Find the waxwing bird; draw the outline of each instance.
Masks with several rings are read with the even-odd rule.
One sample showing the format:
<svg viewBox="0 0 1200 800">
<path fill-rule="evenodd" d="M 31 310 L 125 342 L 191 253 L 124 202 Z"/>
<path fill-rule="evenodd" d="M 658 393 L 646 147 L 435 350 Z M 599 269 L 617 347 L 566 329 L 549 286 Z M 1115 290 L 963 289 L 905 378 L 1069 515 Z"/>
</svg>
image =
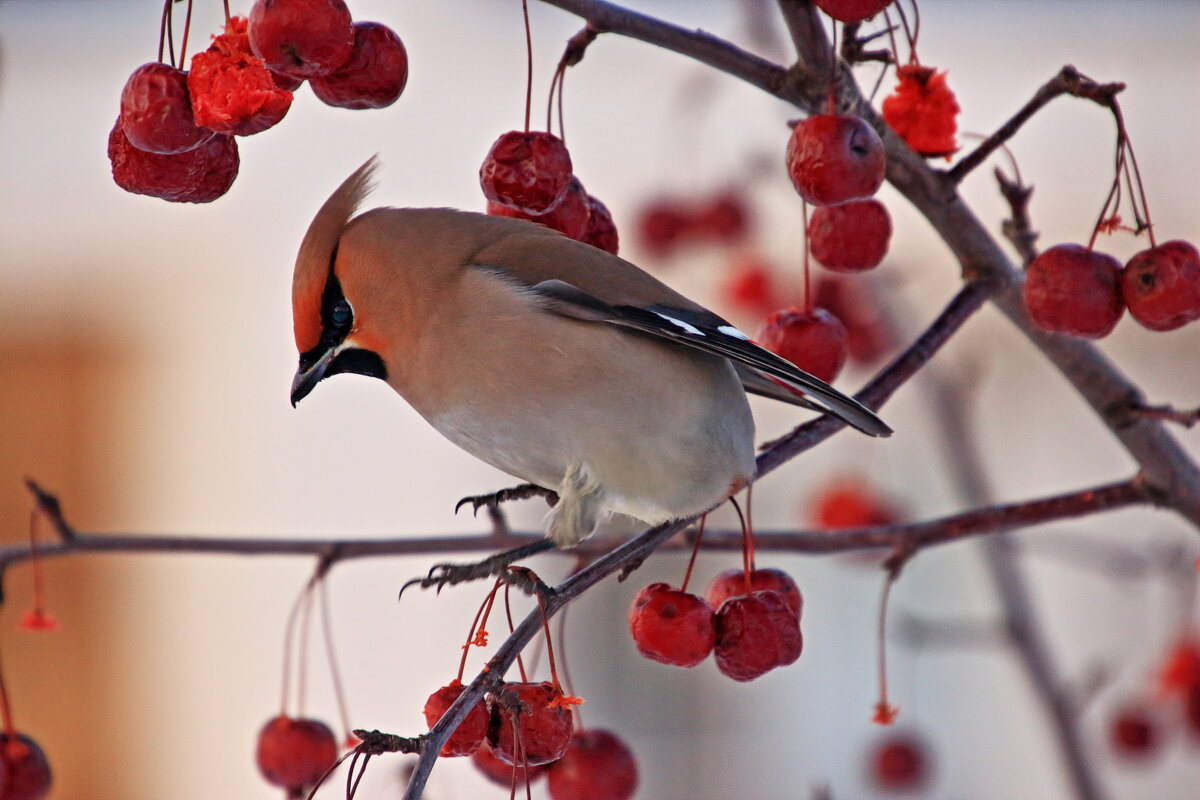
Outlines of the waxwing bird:
<svg viewBox="0 0 1200 800">
<path fill-rule="evenodd" d="M 754 427 L 746 392 L 829 412 L 868 434 L 885 437 L 892 431 L 866 407 L 753 343 L 726 320 L 681 295 L 627 261 L 528 221 L 446 209 L 377 208 L 354 216 L 370 185 L 374 158 L 351 175 L 321 207 L 301 243 L 294 272 L 293 311 L 300 366 L 290 390 L 293 406 L 325 378 L 346 371 L 383 379 L 446 438 L 498 469 L 558 494 L 546 534 L 559 546 L 569 546 L 589 535 L 609 513 L 622 513 L 655 525 L 705 512 L 748 484 L 755 474 Z"/>
</svg>

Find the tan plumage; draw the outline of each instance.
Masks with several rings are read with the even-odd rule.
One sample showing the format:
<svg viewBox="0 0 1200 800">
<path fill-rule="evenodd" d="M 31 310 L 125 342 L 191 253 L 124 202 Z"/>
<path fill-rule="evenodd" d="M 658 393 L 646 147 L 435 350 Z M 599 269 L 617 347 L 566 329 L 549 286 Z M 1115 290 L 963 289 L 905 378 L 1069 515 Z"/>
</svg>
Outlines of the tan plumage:
<svg viewBox="0 0 1200 800">
<path fill-rule="evenodd" d="M 347 370 L 383 378 L 441 433 L 470 453 L 508 473 L 559 493 L 560 500 L 551 513 L 548 535 L 563 546 L 590 534 L 608 512 L 625 513 L 654 524 L 703 512 L 744 486 L 754 474 L 754 428 L 740 373 L 752 374 L 753 389 L 794 402 L 807 402 L 783 384 L 812 380 L 789 364 L 772 379 L 726 355 L 756 363 L 760 352 L 724 321 L 627 262 L 527 221 L 442 209 L 375 209 L 350 219 L 367 190 L 373 165 L 370 161 L 348 178 L 319 211 L 301 245 L 294 278 L 293 305 L 301 365 L 292 388 L 295 403 L 323 378 Z M 888 429 L 861 407 L 820 383 L 813 391 L 824 392 L 856 422 L 881 435 Z"/>
</svg>

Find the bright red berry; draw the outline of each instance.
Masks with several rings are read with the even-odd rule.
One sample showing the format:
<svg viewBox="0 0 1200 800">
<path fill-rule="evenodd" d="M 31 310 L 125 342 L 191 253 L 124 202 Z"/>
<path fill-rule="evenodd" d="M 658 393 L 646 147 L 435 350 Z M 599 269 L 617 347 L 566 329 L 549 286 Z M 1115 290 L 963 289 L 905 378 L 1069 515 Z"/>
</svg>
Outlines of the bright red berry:
<svg viewBox="0 0 1200 800">
<path fill-rule="evenodd" d="M 730 306 L 740 311 L 757 316 L 766 314 L 779 305 L 779 294 L 771 266 L 763 259 L 750 255 L 743 254 L 735 258 L 724 288 L 724 292 Z"/>
<path fill-rule="evenodd" d="M 871 488 L 867 482 L 856 478 L 841 477 L 831 482 L 816 495 L 811 514 L 813 525 L 819 529 L 830 530 L 887 525 L 896 523 L 897 515 L 884 498 Z"/>
<path fill-rule="evenodd" d="M 0 733 L 0 800 L 42 800 L 48 795 L 52 781 L 51 771 L 45 755 L 40 746 L 29 736 L 19 733 L 13 739 L 8 732 Z"/>
<path fill-rule="evenodd" d="M 770 589 L 727 599 L 717 612 L 714 619 L 717 632 L 717 637 L 713 652 L 718 669 L 727 676 L 738 681 L 749 681 L 757 678 L 774 668 L 790 664 L 797 660 L 802 650 L 802 639 L 798 616 L 793 610 L 784 594 Z"/>
<path fill-rule="evenodd" d="M 1185 241 L 1173 240 L 1138 253 L 1128 262 L 1121 276 L 1122 294 L 1132 316 L 1145 327 L 1157 331 L 1171 330 L 1200 318 L 1200 254 L 1194 246 Z"/>
<path fill-rule="evenodd" d="M 860 22 L 875 16 L 890 4 L 892 0 L 814 0 L 814 4 L 834 19 L 846 23 Z"/>
<path fill-rule="evenodd" d="M 237 175 L 239 160 L 236 141 L 231 136 L 217 135 L 192 150 L 172 155 L 161 155 L 143 151 L 133 146 L 124 133 L 119 117 L 109 136 L 108 151 L 114 182 L 128 192 L 158 197 L 169 201 L 200 203 L 212 201 L 227 192 Z"/>
<path fill-rule="evenodd" d="M 266 130 L 281 121 L 289 109 L 292 101 L 292 92 L 280 89 L 262 59 L 250 52 L 246 18 L 234 16 L 230 19 L 225 32 L 215 38 L 209 49 L 196 54 L 187 80 L 192 99 L 195 123 L 222 133 L 246 136 Z"/>
<path fill-rule="evenodd" d="M 1144 708 L 1130 706 L 1121 710 L 1110 720 L 1109 735 L 1110 745 L 1118 755 L 1131 759 L 1143 759 L 1153 754 L 1158 749 L 1159 741 L 1157 725 Z"/>
<path fill-rule="evenodd" d="M 783 596 L 788 606 L 799 619 L 801 615 L 803 602 L 799 588 L 790 575 L 780 569 L 773 568 L 751 570 L 750 575 L 750 592 L 768 590 L 777 591 Z M 708 586 L 705 597 L 712 608 L 719 609 L 728 598 L 746 595 L 746 582 L 744 569 L 734 568 L 719 573 Z"/>
<path fill-rule="evenodd" d="M 480 168 L 480 182 L 483 193 L 490 202 L 508 206 L 525 214 L 540 215 L 550 211 L 565 198 L 571 181 L 573 168 L 568 150 L 562 140 L 548 132 L 511 131 L 499 137 L 493 144 Z"/>
<path fill-rule="evenodd" d="M 764 322 L 758 333 L 757 340 L 764 347 L 827 383 L 832 382 L 840 372 L 847 357 L 846 330 L 840 321 L 827 310 L 818 308 L 805 312 L 793 308 L 774 312 Z"/>
<path fill-rule="evenodd" d="M 835 272 L 858 272 L 870 269 L 880 264 L 886 254 L 892 230 L 891 220 L 885 206 L 874 198 L 860 201 L 851 201 L 840 205 L 818 207 L 813 211 L 808 226 L 808 237 L 811 254 L 823 266 Z"/>
<path fill-rule="evenodd" d="M 254 54 L 262 58 L 270 69 L 295 77 L 308 78 L 331 74 L 345 63 L 353 50 L 355 37 L 350 12 L 343 0 L 256 0 L 249 13 L 249 40 Z"/>
<path fill-rule="evenodd" d="M 125 135 L 134 146 L 143 151 L 161 155 L 172 155 L 192 150 L 213 137 L 213 131 L 198 125 L 194 120 L 187 73 L 164 63 L 152 62 L 138 67 L 128 79 L 122 91 L 120 105 L 120 118 Z"/>
<path fill-rule="evenodd" d="M 948 156 L 957 150 L 956 136 L 959 105 L 946 80 L 946 73 L 918 64 L 909 64 L 897 67 L 898 84 L 894 92 L 883 100 L 881 108 L 884 119 L 913 150 L 925 157 Z"/>
<path fill-rule="evenodd" d="M 513 207 L 489 201 L 487 205 L 487 213 L 496 216 L 504 216 L 528 220 L 548 227 L 576 240 L 583 241 L 589 229 L 590 213 L 589 197 L 579 181 L 572 176 L 565 196 L 548 212 L 541 214 L 528 214 Z"/>
<path fill-rule="evenodd" d="M 644 588 L 635 598 L 629 613 L 630 630 L 638 651 L 644 656 L 661 663 L 685 667 L 695 666 L 705 659 L 713 649 L 716 638 L 712 609 L 704 599 L 695 595 L 672 589 L 665 583 L 655 583 Z"/>
<path fill-rule="evenodd" d="M 561 691 L 549 682 L 533 683 L 515 683 L 507 683 L 494 697 L 488 735 L 488 740 L 494 755 L 501 761 L 512 764 L 523 762 L 532 765 L 541 765 L 555 761 L 561 757 L 569 745 L 573 731 L 573 715 Z"/>
<path fill-rule="evenodd" d="M 735 243 L 745 238 L 749 230 L 749 216 L 746 200 L 740 193 L 732 190 L 726 190 L 715 195 L 699 206 L 690 222 L 689 231 L 697 236 L 723 243 Z"/>
<path fill-rule="evenodd" d="M 513 775 L 516 774 L 516 784 L 519 789 L 527 783 L 533 783 L 545 774 L 547 767 L 543 765 L 512 765 L 500 760 L 493 752 L 490 746 L 486 742 L 472 754 L 471 759 L 474 766 L 487 778 L 494 783 L 509 788 L 513 783 Z"/>
<path fill-rule="evenodd" d="M 315 95 L 327 105 L 351 109 L 383 108 L 395 102 L 405 87 L 408 75 L 408 59 L 406 49 L 397 34 L 385 25 L 374 22 L 356 22 L 353 27 L 355 34 L 353 50 L 348 60 L 328 76 L 311 78 L 310 84 Z"/>
<path fill-rule="evenodd" d="M 692 222 L 689 211 L 679 203 L 668 198 L 663 198 L 652 202 L 640 209 L 637 215 L 635 225 L 639 245 L 652 255 L 660 257 L 670 254 L 681 241 L 689 230 Z"/>
<path fill-rule="evenodd" d="M 879 789 L 894 792 L 909 792 L 919 790 L 925 786 L 929 778 L 929 765 L 925 747 L 918 739 L 903 733 L 895 733 L 884 738 L 874 747 L 870 754 L 869 772 L 874 783 Z"/>
<path fill-rule="evenodd" d="M 451 757 L 470 755 L 480 747 L 487 735 L 490 717 L 485 702 L 481 699 L 470 711 L 442 747 L 441 755 Z M 432 728 L 466 688 L 460 681 L 454 680 L 449 684 L 435 691 L 428 699 L 424 707 L 424 714 L 427 724 Z"/>
<path fill-rule="evenodd" d="M 259 734 L 256 757 L 261 774 L 271 784 L 285 789 L 293 796 L 302 796 L 302 792 L 321 778 L 337 759 L 337 743 L 331 728 L 316 719 L 292 718 L 282 715 L 268 721 Z"/>
<path fill-rule="evenodd" d="M 1073 244 L 1051 247 L 1042 253 L 1028 266 L 1023 292 L 1025 306 L 1034 324 L 1043 330 L 1086 338 L 1100 338 L 1112 332 L 1125 308 L 1119 285 L 1121 264 L 1110 256 Z"/>
<path fill-rule="evenodd" d="M 787 146 L 786 161 L 788 172 L 797 191 L 806 201 L 817 206 L 834 205 L 852 200 L 870 197 L 881 187 L 885 174 L 886 160 L 881 140 L 875 130 L 858 116 L 817 114 L 800 121 L 793 129 Z"/>
<path fill-rule="evenodd" d="M 610 212 L 604 204 L 593 196 L 589 194 L 587 198 L 589 210 L 588 225 L 581 241 L 608 252 L 614 255 L 618 254 L 619 244 L 618 232 Z"/>
<path fill-rule="evenodd" d="M 575 733 L 563 757 L 547 768 L 547 789 L 552 800 L 629 800 L 635 792 L 638 784 L 637 763 L 632 752 L 618 736 L 606 730 L 592 729 Z"/>
<path fill-rule="evenodd" d="M 1165 694 L 1173 694 L 1184 695 L 1194 687 L 1200 686 L 1200 639 L 1185 635 L 1173 644 L 1159 672 L 1158 681 L 1160 690 Z"/>
</svg>

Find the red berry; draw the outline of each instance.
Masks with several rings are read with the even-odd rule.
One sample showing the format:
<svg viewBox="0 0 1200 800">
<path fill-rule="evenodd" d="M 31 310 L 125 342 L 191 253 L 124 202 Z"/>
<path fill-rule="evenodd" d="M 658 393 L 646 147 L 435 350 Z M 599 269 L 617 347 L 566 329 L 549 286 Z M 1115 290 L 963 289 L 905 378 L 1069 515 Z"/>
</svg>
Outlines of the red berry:
<svg viewBox="0 0 1200 800">
<path fill-rule="evenodd" d="M 256 0 L 249 13 L 249 39 L 253 52 L 264 60 L 270 69 L 295 77 L 308 78 L 330 74 L 339 68 L 351 55 L 355 39 L 350 12 L 343 0 Z"/>
<path fill-rule="evenodd" d="M 867 482 L 859 479 L 842 477 L 832 482 L 819 492 L 813 504 L 812 522 L 815 527 L 826 530 L 833 530 L 894 524 L 898 515 L 877 492 L 873 491 Z"/>
<path fill-rule="evenodd" d="M 154 62 L 142 65 L 131 74 L 122 91 L 120 117 L 125 136 L 140 150 L 161 155 L 179 154 L 193 149 L 214 137 L 213 131 L 197 125 L 194 120 L 187 73 L 163 63 Z"/>
<path fill-rule="evenodd" d="M 1157 331 L 1173 330 L 1200 317 L 1200 254 L 1194 246 L 1185 241 L 1173 240 L 1138 253 L 1128 262 L 1121 276 L 1122 294 L 1132 316 L 1145 327 Z"/>
<path fill-rule="evenodd" d="M 750 575 L 750 592 L 769 590 L 778 591 L 784 598 L 788 606 L 799 619 L 803 603 L 800 591 L 794 580 L 783 570 L 775 568 L 751 570 Z M 727 599 L 747 594 L 744 569 L 736 568 L 724 571 L 717 575 L 710 584 L 706 592 L 706 598 L 711 607 L 719 609 Z"/>
<path fill-rule="evenodd" d="M 701 237 L 724 243 L 735 243 L 745 238 L 749 228 L 749 218 L 745 198 L 737 192 L 729 190 L 717 194 L 697 209 L 689 227 L 690 232 Z"/>
<path fill-rule="evenodd" d="M 547 764 L 560 758 L 568 747 L 573 731 L 573 715 L 561 691 L 549 682 L 535 683 L 506 683 L 494 698 L 488 734 L 488 740 L 494 754 L 499 760 L 511 764 L 519 763 L 523 754 L 525 763 L 532 765 Z"/>
<path fill-rule="evenodd" d="M 469 755 L 478 749 L 486 737 L 489 723 L 489 712 L 482 698 L 470 711 L 442 747 L 441 755 L 451 757 L 464 756 Z M 427 724 L 432 728 L 441 718 L 449 707 L 462 693 L 466 688 L 460 681 L 456 680 L 434 692 L 428 699 L 424 707 L 424 714 Z"/>
<path fill-rule="evenodd" d="M 578 180 L 572 176 L 565 196 L 549 211 L 543 214 L 528 214 L 512 207 L 489 201 L 487 207 L 488 214 L 529 220 L 549 227 L 571 238 L 582 241 L 588 230 L 590 215 L 590 207 L 587 194 Z"/>
<path fill-rule="evenodd" d="M 875 785 L 882 790 L 896 792 L 917 791 L 925 786 L 929 776 L 929 766 L 924 744 L 909 735 L 897 733 L 889 736 L 880 741 L 870 753 L 870 774 Z"/>
<path fill-rule="evenodd" d="M 1200 640 L 1186 635 L 1173 644 L 1159 672 L 1158 681 L 1160 690 L 1165 694 L 1177 694 L 1184 695 L 1194 687 L 1200 686 Z"/>
<path fill-rule="evenodd" d="M 404 45 L 396 33 L 386 26 L 375 22 L 356 22 L 353 27 L 355 32 L 354 48 L 348 60 L 334 72 L 324 77 L 314 77 L 309 81 L 314 94 L 327 105 L 351 109 L 383 108 L 395 102 L 405 87 L 408 75 L 408 58 Z"/>
<path fill-rule="evenodd" d="M 716 613 L 714 620 L 718 636 L 713 651 L 718 670 L 736 681 L 751 681 L 777 667 L 791 664 L 797 660 L 802 650 L 802 638 L 798 618 L 783 593 L 771 590 L 765 590 L 727 599 Z"/>
<path fill-rule="evenodd" d="M 621 739 L 607 730 L 592 729 L 575 733 L 563 757 L 548 767 L 547 789 L 552 800 L 629 800 L 635 792 L 638 784 L 638 771 L 634 755 Z"/>
<path fill-rule="evenodd" d="M 512 765 L 500 760 L 493 752 L 490 746 L 486 742 L 471 755 L 473 765 L 489 780 L 506 788 L 512 787 L 514 770 L 516 774 L 516 783 L 518 788 L 524 787 L 526 781 L 533 783 L 546 772 L 547 767 L 543 765 Z"/>
<path fill-rule="evenodd" d="M 654 256 L 666 256 L 675 248 L 690 229 L 691 221 L 688 211 L 675 201 L 663 198 L 652 202 L 640 209 L 636 221 L 636 232 L 640 246 Z"/>
<path fill-rule="evenodd" d="M 1118 755 L 1132 759 L 1141 759 L 1150 756 L 1158 749 L 1159 741 L 1157 726 L 1149 714 L 1141 707 L 1128 707 L 1118 712 L 1110 721 L 1109 736 L 1111 747 Z"/>
<path fill-rule="evenodd" d="M 897 67 L 898 84 L 894 92 L 883 100 L 881 109 L 884 119 L 909 146 L 920 155 L 931 157 L 952 155 L 958 148 L 955 138 L 959 105 L 946 80 L 946 73 L 918 64 L 910 64 Z"/>
<path fill-rule="evenodd" d="M 834 275 L 823 275 L 814 283 L 811 304 L 828 310 L 842 322 L 847 332 L 848 360 L 867 366 L 877 361 L 891 349 L 896 339 L 893 324 L 886 307 L 869 281 L 858 280 L 850 281 Z"/>
<path fill-rule="evenodd" d="M 876 15 L 890 4 L 892 0 L 814 0 L 814 4 L 830 16 L 839 21 L 846 23 L 861 22 Z"/>
<path fill-rule="evenodd" d="M 259 734 L 256 756 L 257 764 L 264 778 L 273 785 L 280 787 L 297 796 L 321 778 L 337 759 L 337 744 L 332 729 L 316 719 L 292 718 L 282 715 L 268 721 Z"/>
<path fill-rule="evenodd" d="M 851 201 L 840 205 L 818 207 L 812 213 L 808 227 L 809 246 L 812 256 L 827 269 L 838 272 L 860 272 L 877 266 L 886 254 L 892 230 L 890 218 L 885 206 L 874 198 L 860 201 Z"/>
<path fill-rule="evenodd" d="M 1193 736 L 1200 736 L 1200 683 L 1192 685 L 1187 691 L 1184 700 L 1185 723 Z"/>
<path fill-rule="evenodd" d="M 169 201 L 200 203 L 212 201 L 227 192 L 237 175 L 239 164 L 237 144 L 231 136 L 218 135 L 196 148 L 176 155 L 159 155 L 140 150 L 132 145 L 124 133 L 119 117 L 109 136 L 108 153 L 115 183 L 128 192 L 158 197 Z"/>
<path fill-rule="evenodd" d="M 581 240 L 584 242 L 614 255 L 618 254 L 619 244 L 618 232 L 610 212 L 604 204 L 589 193 L 587 197 L 589 209 L 588 226 Z"/>
<path fill-rule="evenodd" d="M 702 597 L 669 588 L 668 584 L 658 583 L 646 587 L 635 599 L 629 613 L 630 630 L 638 651 L 644 656 L 661 663 L 685 667 L 692 667 L 704 660 L 712 650 L 716 639 L 712 608 Z"/>
<path fill-rule="evenodd" d="M 1023 292 L 1025 306 L 1034 324 L 1043 330 L 1087 338 L 1099 338 L 1111 333 L 1125 309 L 1119 286 L 1121 264 L 1110 256 L 1072 244 L 1049 247 L 1028 266 Z"/>
<path fill-rule="evenodd" d="M 483 193 L 490 202 L 507 206 L 530 215 L 545 214 L 566 198 L 573 170 L 569 153 L 561 139 L 548 132 L 512 131 L 501 135 L 493 144 L 480 168 L 480 182 Z"/>
<path fill-rule="evenodd" d="M 724 291 L 730 305 L 734 308 L 756 316 L 765 314 L 778 306 L 779 296 L 770 264 L 754 256 L 743 255 L 736 258 Z"/>
<path fill-rule="evenodd" d="M 841 371 L 847 357 L 846 330 L 840 321 L 827 310 L 818 307 L 806 313 L 793 308 L 774 312 L 768 317 L 759 331 L 757 338 L 761 345 L 825 382 L 832 382 Z"/>
<path fill-rule="evenodd" d="M 222 133 L 246 136 L 266 130 L 281 121 L 292 103 L 292 93 L 279 88 L 263 61 L 250 51 L 245 18 L 235 16 L 230 19 L 225 33 L 215 37 L 211 47 L 194 55 L 188 81 L 195 123 Z"/>
<path fill-rule="evenodd" d="M 808 202 L 821 207 L 869 197 L 879 189 L 884 179 L 886 163 L 882 142 L 873 128 L 858 116 L 819 114 L 800 121 L 793 129 L 787 146 L 786 161 L 788 171 L 797 192 Z"/>
<path fill-rule="evenodd" d="M 6 732 L 0 734 L 0 800 L 43 800 L 48 794 L 53 780 L 49 765 L 42 748 L 28 735 L 17 733 L 15 739 Z"/>
</svg>

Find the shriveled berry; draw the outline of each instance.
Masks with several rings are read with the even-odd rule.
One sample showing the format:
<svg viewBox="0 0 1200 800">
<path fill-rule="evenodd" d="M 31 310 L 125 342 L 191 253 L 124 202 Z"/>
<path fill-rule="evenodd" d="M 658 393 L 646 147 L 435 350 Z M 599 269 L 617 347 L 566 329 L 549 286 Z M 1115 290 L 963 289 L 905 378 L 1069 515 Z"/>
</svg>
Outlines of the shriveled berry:
<svg viewBox="0 0 1200 800">
<path fill-rule="evenodd" d="M 891 0 L 814 0 L 814 4 L 832 18 L 845 23 L 861 22 L 874 16 L 890 5 Z"/>
<path fill-rule="evenodd" d="M 1123 757 L 1133 760 L 1143 759 L 1152 755 L 1158 750 L 1159 740 L 1157 725 L 1144 708 L 1134 706 L 1121 709 L 1109 722 L 1109 741 L 1114 752 Z"/>
<path fill-rule="evenodd" d="M 780 593 L 797 617 L 801 616 L 803 601 L 799 588 L 790 575 L 778 568 L 752 569 L 750 575 L 750 592 L 772 590 Z M 705 597 L 712 608 L 719 609 L 728 598 L 746 595 L 745 570 L 736 568 L 720 572 L 708 586 Z"/>
<path fill-rule="evenodd" d="M 343 65 L 350 56 L 354 46 L 354 35 L 351 16 L 344 0 L 256 0 L 249 13 L 249 40 L 254 54 L 262 58 L 270 69 L 295 77 L 308 78 L 330 74 Z"/>
<path fill-rule="evenodd" d="M 1119 285 L 1121 264 L 1110 256 L 1073 244 L 1065 244 L 1050 248 L 1041 253 L 1028 267 L 1023 292 L 1025 306 L 1034 324 L 1043 330 L 1085 338 L 1100 338 L 1112 332 L 1125 308 Z"/>
<path fill-rule="evenodd" d="M 816 207 L 811 216 L 808 227 L 808 238 L 811 254 L 821 265 L 835 272 L 859 272 L 878 266 L 886 255 L 892 230 L 891 220 L 885 206 L 875 199 L 848 202 L 835 206 Z"/>
<path fill-rule="evenodd" d="M 1132 257 L 1121 275 L 1122 294 L 1132 316 L 1145 327 L 1157 331 L 1172 330 L 1200 318 L 1200 254 L 1192 244 L 1179 240 L 1173 240 L 1145 250 Z"/>
<path fill-rule="evenodd" d="M 231 136 L 218 135 L 196 148 L 174 155 L 160 155 L 140 150 L 132 145 L 124 133 L 119 117 L 109 136 L 108 153 L 115 183 L 128 192 L 158 197 L 169 201 L 200 203 L 212 201 L 227 192 L 237 175 L 239 160 L 236 142 Z"/>
<path fill-rule="evenodd" d="M 770 589 L 731 598 L 725 601 L 714 617 L 717 635 L 713 653 L 719 671 L 737 681 L 751 681 L 775 668 L 793 663 L 798 659 L 802 649 L 802 637 L 797 616 L 782 593 Z"/>
<path fill-rule="evenodd" d="M 500 760 L 493 752 L 490 745 L 485 743 L 471 755 L 472 764 L 489 780 L 508 789 L 514 782 L 513 776 L 515 771 L 516 778 L 515 782 L 519 790 L 526 782 L 533 783 L 543 776 L 548 768 L 544 765 L 512 765 Z"/>
<path fill-rule="evenodd" d="M 51 770 L 42 748 L 30 737 L 22 733 L 17 733 L 14 739 L 7 731 L 0 734 L 0 800 L 43 800 L 49 793 L 52 781 Z"/>
<path fill-rule="evenodd" d="M 191 150 L 213 138 L 213 131 L 198 125 L 194 120 L 187 73 L 164 63 L 152 62 L 138 67 L 129 77 L 122 91 L 120 117 L 125 136 L 140 150 L 161 155 L 173 155 Z"/>
<path fill-rule="evenodd" d="M 494 697 L 487 740 L 498 760 L 511 764 L 524 763 L 531 765 L 547 764 L 560 758 L 568 747 L 573 731 L 573 715 L 561 691 L 549 682 L 533 683 L 507 683 Z"/>
<path fill-rule="evenodd" d="M 668 256 L 682 240 L 690 228 L 692 221 L 689 210 L 680 203 L 669 198 L 660 198 L 649 203 L 638 211 L 635 224 L 636 233 L 639 245 L 653 256 Z"/>
<path fill-rule="evenodd" d="M 324 77 L 314 77 L 309 81 L 314 94 L 327 105 L 351 109 L 383 108 L 395 102 L 405 87 L 408 75 L 408 59 L 406 50 L 399 36 L 387 26 L 374 22 L 358 22 L 353 25 L 355 31 L 354 48 L 348 60 L 334 72 Z"/>
<path fill-rule="evenodd" d="M 540 215 L 550 211 L 565 198 L 569 187 L 573 169 L 569 153 L 561 139 L 548 132 L 511 131 L 502 135 L 493 143 L 480 168 L 480 181 L 482 190 L 488 201 L 507 206 L 529 215 Z"/>
<path fill-rule="evenodd" d="M 745 238 L 749 230 L 749 214 L 745 197 L 735 190 L 724 190 L 697 206 L 688 231 L 698 237 L 724 243 L 735 243 Z"/>
<path fill-rule="evenodd" d="M 793 129 L 787 146 L 786 157 L 787 170 L 798 193 L 808 202 L 817 206 L 834 205 L 852 200 L 870 197 L 879 189 L 884 180 L 886 163 L 882 142 L 874 129 L 859 117 L 848 115 L 817 114 L 800 121 Z"/>
<path fill-rule="evenodd" d="M 589 210 L 588 225 L 584 235 L 581 240 L 586 243 L 615 255 L 618 254 L 619 244 L 618 232 L 610 212 L 606 206 L 591 194 L 587 195 Z"/>
<path fill-rule="evenodd" d="M 879 294 L 869 281 L 845 279 L 835 275 L 822 275 L 813 283 L 812 304 L 828 310 L 842 322 L 847 332 L 848 361 L 868 366 L 878 361 L 896 345 L 895 326 Z"/>
<path fill-rule="evenodd" d="M 904 733 L 897 733 L 886 737 L 877 743 L 870 753 L 869 772 L 874 784 L 880 789 L 893 792 L 906 792 L 919 790 L 928 783 L 930 767 L 925 746 L 916 738 Z"/>
<path fill-rule="evenodd" d="M 572 176 L 569 181 L 568 190 L 561 200 L 548 212 L 541 214 L 528 214 L 518 209 L 489 201 L 487 207 L 487 213 L 496 216 L 505 216 L 524 219 L 544 225 L 558 231 L 571 238 L 582 241 L 588 230 L 590 215 L 590 207 L 587 194 L 578 180 Z"/>
<path fill-rule="evenodd" d="M 487 735 L 489 720 L 489 712 L 482 698 L 468 713 L 443 746 L 441 752 L 442 756 L 454 757 L 470 755 L 480 747 Z M 449 684 L 435 691 L 428 699 L 424 707 L 424 714 L 427 724 L 432 728 L 466 688 L 460 681 L 454 680 Z"/>
<path fill-rule="evenodd" d="M 764 322 L 758 333 L 757 340 L 761 345 L 825 382 L 832 382 L 841 371 L 847 356 L 846 331 L 841 322 L 827 310 L 818 307 L 806 312 L 793 308 L 774 312 Z"/>
<path fill-rule="evenodd" d="M 817 493 L 813 502 L 811 516 L 812 524 L 819 529 L 830 530 L 887 525 L 896 523 L 898 515 L 888 502 L 864 480 L 851 477 L 840 477 L 829 483 Z"/>
<path fill-rule="evenodd" d="M 961 109 L 947 82 L 946 73 L 920 64 L 908 64 L 897 67 L 898 84 L 894 92 L 883 100 L 881 107 L 883 118 L 914 151 L 926 157 L 948 156 L 956 151 L 957 115 Z"/>
<path fill-rule="evenodd" d="M 635 793 L 638 783 L 638 771 L 635 757 L 626 744 L 612 732 L 600 729 L 591 729 L 575 733 L 565 754 L 547 768 L 547 789 L 552 800 L 629 800 Z"/>
<path fill-rule="evenodd" d="M 263 60 L 250 52 L 246 18 L 234 16 L 230 19 L 225 32 L 215 38 L 209 49 L 194 55 L 188 78 L 188 86 L 191 93 L 194 118 L 197 124 L 222 133 L 245 136 L 266 130 L 281 121 L 289 109 L 293 98 L 292 93 L 279 88 Z"/>
<path fill-rule="evenodd" d="M 704 660 L 712 650 L 716 637 L 712 609 L 704 599 L 693 594 L 671 589 L 664 584 L 653 584 L 637 596 L 629 613 L 630 630 L 637 649 L 644 656 L 661 663 L 685 667 L 692 667 Z"/>
<path fill-rule="evenodd" d="M 292 718 L 282 715 L 268 721 L 259 734 L 256 757 L 261 774 L 272 785 L 280 787 L 297 796 L 321 778 L 337 759 L 337 743 L 331 728 L 316 719 Z"/>
</svg>

